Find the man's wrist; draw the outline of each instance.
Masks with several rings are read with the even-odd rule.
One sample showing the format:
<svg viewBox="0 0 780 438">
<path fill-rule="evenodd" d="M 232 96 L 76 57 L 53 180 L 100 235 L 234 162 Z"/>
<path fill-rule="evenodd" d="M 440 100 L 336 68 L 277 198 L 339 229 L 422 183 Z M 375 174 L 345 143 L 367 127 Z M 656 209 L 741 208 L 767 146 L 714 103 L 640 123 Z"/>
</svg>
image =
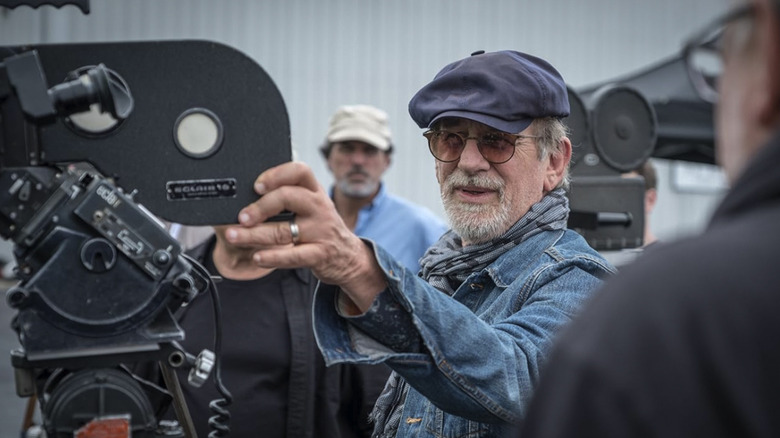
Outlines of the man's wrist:
<svg viewBox="0 0 780 438">
<path fill-rule="evenodd" d="M 343 299 L 343 310 L 351 315 L 358 315 L 366 312 L 376 298 L 387 286 L 387 281 L 384 273 L 376 258 L 371 245 L 361 240 L 362 245 L 361 249 L 362 253 L 358 260 L 358 264 L 353 272 L 357 273 L 351 279 L 339 285 L 341 289 L 339 297 L 340 306 Z"/>
</svg>

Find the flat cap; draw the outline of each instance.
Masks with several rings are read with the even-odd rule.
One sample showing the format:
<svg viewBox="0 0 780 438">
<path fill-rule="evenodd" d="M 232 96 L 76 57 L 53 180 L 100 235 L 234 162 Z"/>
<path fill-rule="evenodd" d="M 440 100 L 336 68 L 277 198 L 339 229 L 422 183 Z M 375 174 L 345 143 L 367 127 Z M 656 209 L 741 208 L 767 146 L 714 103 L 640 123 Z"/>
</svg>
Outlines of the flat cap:
<svg viewBox="0 0 780 438">
<path fill-rule="evenodd" d="M 546 61 L 538 57 L 515 51 L 502 51 L 486 53 L 479 51 L 466 58 L 452 63 L 443 68 L 433 80 L 416 93 L 409 103 L 409 113 L 420 128 L 429 128 L 435 122 L 444 117 L 461 117 L 479 122 L 504 132 L 516 134 L 527 128 L 534 119 L 546 117 L 567 117 L 570 111 L 566 84 L 559 72 Z"/>
</svg>

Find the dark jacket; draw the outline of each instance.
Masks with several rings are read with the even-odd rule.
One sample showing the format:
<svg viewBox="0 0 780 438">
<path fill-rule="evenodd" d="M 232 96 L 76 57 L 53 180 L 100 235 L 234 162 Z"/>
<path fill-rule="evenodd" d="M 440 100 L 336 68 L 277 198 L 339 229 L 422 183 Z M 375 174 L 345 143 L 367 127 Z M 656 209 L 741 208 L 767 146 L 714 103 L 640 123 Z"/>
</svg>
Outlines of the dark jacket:
<svg viewBox="0 0 780 438">
<path fill-rule="evenodd" d="M 362 437 L 371 434 L 367 418 L 380 389 L 366 384 L 367 374 L 357 367 L 341 366 L 326 367 L 313 335 L 311 312 L 313 294 L 317 281 L 308 269 L 289 270 L 280 274 L 284 310 L 286 314 L 288 339 L 283 339 L 245 336 L 239 340 L 241 351 L 232 352 L 234 358 L 256 347 L 248 343 L 257 343 L 257 354 L 285 343 L 279 350 L 288 351 L 290 364 L 288 372 L 285 428 L 287 437 Z M 250 408 L 258 411 L 257 416 L 270 415 L 261 407 L 266 403 L 263 390 L 256 391 L 238 387 L 244 382 L 248 385 L 254 383 L 251 364 L 244 363 L 237 372 L 229 363 L 222 363 L 222 380 L 233 371 L 233 388 L 244 394 L 242 399 L 235 399 L 227 411 Z M 181 343 L 189 353 L 196 354 L 200 351 L 191 351 L 192 345 L 210 345 L 213 341 L 201 331 L 197 343 L 192 338 L 192 326 L 196 327 L 206 315 L 211 326 L 211 312 L 210 297 L 205 294 L 195 298 L 189 305 L 180 309 L 177 316 L 189 337 Z M 180 381 L 190 412 L 200 412 L 192 418 L 197 422 L 198 436 L 205 435 L 206 417 L 211 415 L 206 402 L 212 398 L 203 394 L 203 389 L 216 396 L 216 391 L 211 377 L 199 390 L 187 385 L 187 370 L 179 370 Z M 212 237 L 187 253 L 205 266 L 211 266 L 210 260 L 216 238 Z M 242 318 L 236 318 L 237 311 L 235 303 L 232 308 L 222 308 L 223 327 L 232 324 L 244 325 Z M 264 291 L 247 290 L 247 297 Z M 225 350 L 223 338 L 223 357 L 232 354 Z M 166 416 L 174 419 L 172 407 Z M 248 281 L 248 290 L 254 286 Z M 255 436 L 264 436 L 259 430 Z M 268 400 L 274 404 L 279 400 Z"/>
<path fill-rule="evenodd" d="M 780 395 L 780 347 L 780 268 L 777 263 L 780 239 L 780 135 L 756 155 L 719 206 L 703 235 L 670 244 L 662 244 L 619 273 L 565 332 L 544 371 L 526 421 L 523 437 L 686 437 L 702 436 L 780 437 Z"/>
</svg>

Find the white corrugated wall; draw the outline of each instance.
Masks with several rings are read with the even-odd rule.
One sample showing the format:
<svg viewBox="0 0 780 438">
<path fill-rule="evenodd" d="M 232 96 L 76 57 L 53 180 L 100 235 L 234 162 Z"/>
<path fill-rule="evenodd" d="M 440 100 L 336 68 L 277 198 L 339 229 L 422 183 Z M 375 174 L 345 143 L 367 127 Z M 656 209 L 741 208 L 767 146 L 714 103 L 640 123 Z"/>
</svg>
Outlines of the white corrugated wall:
<svg viewBox="0 0 780 438">
<path fill-rule="evenodd" d="M 478 50 L 514 49 L 529 52 L 550 60 L 574 88 L 600 82 L 648 65 L 679 50 L 685 36 L 727 7 L 727 0 L 547 0 L 543 1 L 495 0 L 91 0 L 91 14 L 84 16 L 74 5 L 56 9 L 46 6 L 34 10 L 26 7 L 0 11 L 0 46 L 23 43 L 162 39 L 211 39 L 234 46 L 256 60 L 274 79 L 287 103 L 294 149 L 299 159 L 310 164 L 324 186 L 330 183 L 330 176 L 316 150 L 323 138 L 331 112 L 340 104 L 369 103 L 385 109 L 390 114 L 396 152 L 386 182 L 392 191 L 443 214 L 433 173 L 433 162 L 418 129 L 409 118 L 406 107 L 410 97 L 444 65 Z M 661 203 L 652 223 L 661 237 L 670 238 L 700 225 L 713 205 L 716 196 L 673 192 L 668 163 L 661 163 Z M 685 212 L 677 206 L 687 205 Z"/>
</svg>

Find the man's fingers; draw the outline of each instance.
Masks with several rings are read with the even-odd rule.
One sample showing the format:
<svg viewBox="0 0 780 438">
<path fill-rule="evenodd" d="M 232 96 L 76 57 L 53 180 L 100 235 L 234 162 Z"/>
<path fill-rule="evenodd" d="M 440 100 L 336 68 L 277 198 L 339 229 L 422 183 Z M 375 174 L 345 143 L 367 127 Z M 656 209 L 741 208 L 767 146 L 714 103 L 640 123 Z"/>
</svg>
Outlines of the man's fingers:
<svg viewBox="0 0 780 438">
<path fill-rule="evenodd" d="M 300 245 L 295 247 L 275 248 L 265 249 L 255 253 L 253 257 L 254 262 L 259 266 L 269 268 L 297 268 L 303 266 L 309 266 L 315 261 L 319 259 L 319 251 L 316 245 Z"/>
<path fill-rule="evenodd" d="M 327 195 L 314 177 L 309 167 L 302 163 L 286 163 L 268 170 L 259 177 L 256 184 L 257 192 L 262 195 L 258 200 L 241 210 L 238 219 L 239 223 L 245 226 L 253 226 L 262 222 L 285 211 L 289 211 L 299 215 L 306 215 L 314 209 L 319 209 L 330 202 Z"/>
<path fill-rule="evenodd" d="M 225 235 L 226 239 L 232 244 L 241 247 L 278 246 L 287 246 L 292 244 L 292 235 L 290 225 L 287 221 L 280 221 L 276 222 L 268 222 L 260 224 L 250 228 L 232 226 L 226 230 Z"/>
<path fill-rule="evenodd" d="M 255 189 L 261 196 L 283 186 L 297 186 L 305 188 L 311 191 L 317 191 L 320 186 L 310 167 L 304 163 L 298 162 L 288 162 L 267 170 L 257 177 L 255 184 Z"/>
<path fill-rule="evenodd" d="M 290 211 L 297 213 L 304 211 L 308 203 L 311 203 L 313 194 L 306 189 L 287 185 L 265 194 L 259 199 L 241 210 L 238 217 L 239 223 L 245 226 L 252 226 L 264 222 L 272 217 L 276 216 L 285 211 Z"/>
</svg>

